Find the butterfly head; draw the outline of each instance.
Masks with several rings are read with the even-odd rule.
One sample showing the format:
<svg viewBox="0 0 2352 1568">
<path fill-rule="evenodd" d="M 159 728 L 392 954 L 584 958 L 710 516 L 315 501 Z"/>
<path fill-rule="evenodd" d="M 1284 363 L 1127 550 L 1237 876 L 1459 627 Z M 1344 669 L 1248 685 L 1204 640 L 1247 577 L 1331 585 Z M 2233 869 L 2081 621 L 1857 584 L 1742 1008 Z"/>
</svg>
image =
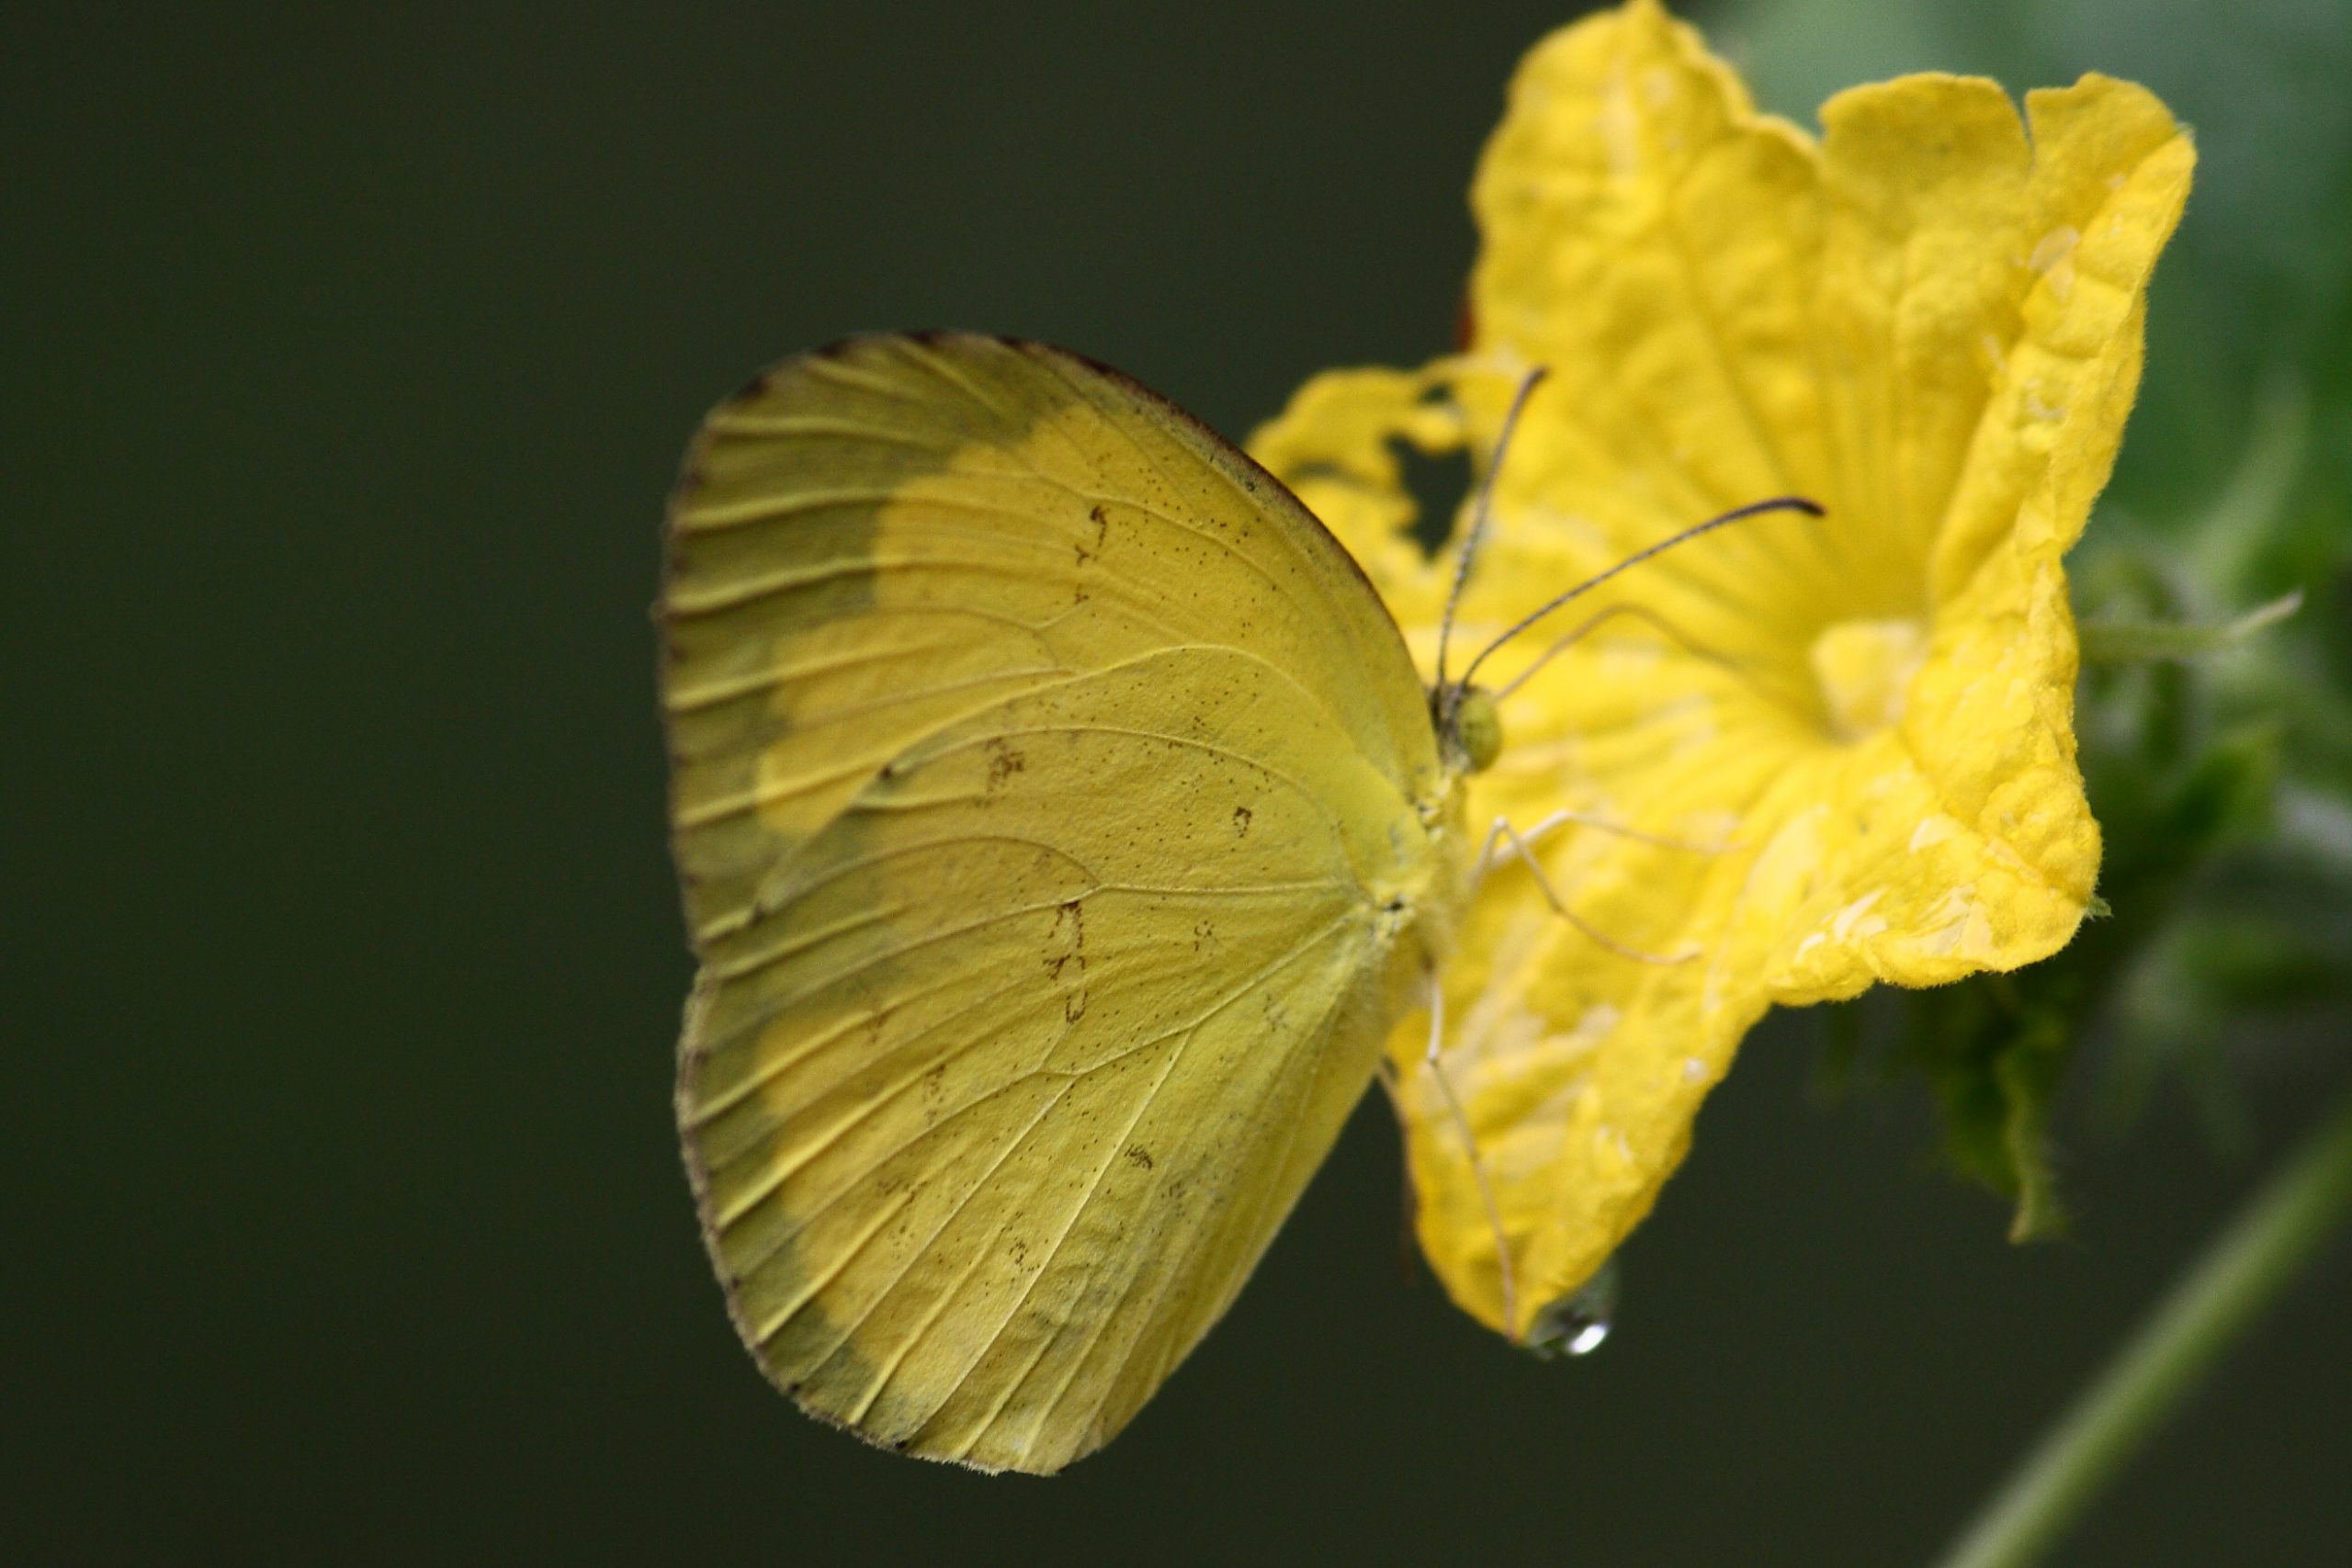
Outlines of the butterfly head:
<svg viewBox="0 0 2352 1568">
<path fill-rule="evenodd" d="M 1461 773 L 1478 773 L 1492 765 L 1502 749 L 1504 735 L 1497 695 L 1485 687 L 1458 682 L 1435 688 L 1430 694 L 1431 712 L 1448 766 Z"/>
</svg>

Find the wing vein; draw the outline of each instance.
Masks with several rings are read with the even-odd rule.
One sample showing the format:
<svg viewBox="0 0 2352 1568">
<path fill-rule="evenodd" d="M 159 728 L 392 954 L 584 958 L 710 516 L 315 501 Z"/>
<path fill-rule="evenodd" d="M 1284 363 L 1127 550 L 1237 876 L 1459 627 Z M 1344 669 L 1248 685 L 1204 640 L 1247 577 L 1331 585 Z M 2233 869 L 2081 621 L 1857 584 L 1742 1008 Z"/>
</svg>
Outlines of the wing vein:
<svg viewBox="0 0 2352 1568">
<path fill-rule="evenodd" d="M 1182 1032 L 1184 1037 L 1164 1070 L 1148 1089 L 1118 1139 L 1106 1145 L 1109 1151 L 1090 1179 L 1087 1190 L 1052 1245 L 1046 1258 L 989 1341 L 989 1348 L 1003 1337 L 1004 1327 L 1021 1314 L 1038 1283 L 1051 1269 L 1069 1236 L 1078 1228 L 1100 1190 L 1102 1179 L 1125 1145 L 1126 1140 L 1179 1065 L 1204 1023 L 1256 989 L 1267 978 L 1323 941 L 1342 920 L 1338 918 L 1319 928 L 1280 958 L 1258 968 L 1248 979 L 1180 1029 L 1159 1038 Z M 994 1422 L 1052 1345 L 1050 1340 L 1041 1345 L 1019 1376 L 1012 1380 L 985 1421 L 979 1423 L 957 1457 L 964 1456 Z"/>
<path fill-rule="evenodd" d="M 879 964 L 887 964 L 939 942 L 965 936 L 1007 920 L 1059 908 L 1068 898 L 1057 898 L 1044 902 L 1013 907 L 957 926 L 933 932 L 888 950 L 867 955 L 850 967 L 830 973 L 817 984 L 740 1021 L 730 1021 L 726 1032 L 711 1036 L 717 1042 L 733 1041 L 748 1027 L 761 1025 L 843 981 L 856 978 Z"/>
<path fill-rule="evenodd" d="M 1297 1081 L 1302 1067 L 1313 1065 L 1321 1055 L 1314 1046 L 1323 1040 L 1332 1015 L 1346 993 L 1345 986 L 1337 987 L 1311 1031 L 1300 1035 L 1275 1092 L 1288 1092 L 1284 1103 L 1294 1105 L 1306 1085 Z M 1142 1325 L 1119 1369 L 1105 1384 L 1105 1397 L 1117 1387 L 1136 1346 L 1171 1289 L 1186 1271 L 1181 1264 L 1170 1269 L 1141 1315 Z M 1071 1365 L 1037 1423 L 1039 1431 L 1050 1427 L 1055 1414 L 1102 1338 L 1099 1327 L 1085 1349 L 1071 1359 Z M 1284 1127 L 1280 1156 L 1264 1168 L 1277 1172 L 1285 1168 L 1304 1120 L 1293 1112 L 1278 1119 Z M 1203 1205 L 1187 1226 L 1181 1244 L 1161 1240 L 1160 1251 L 1181 1254 L 1197 1238 L 1213 1213 L 1208 1205 Z M 1257 1213 L 1243 1234 L 1253 1234 L 1261 1227 L 1265 1207 L 1277 1196 L 1274 1183 L 1267 1182 Z M 1155 1172 L 1153 1186 L 1156 1191 L 1163 1179 Z M 1273 1106 L 1261 1105 L 1261 1114 L 1272 1114 Z"/>
</svg>

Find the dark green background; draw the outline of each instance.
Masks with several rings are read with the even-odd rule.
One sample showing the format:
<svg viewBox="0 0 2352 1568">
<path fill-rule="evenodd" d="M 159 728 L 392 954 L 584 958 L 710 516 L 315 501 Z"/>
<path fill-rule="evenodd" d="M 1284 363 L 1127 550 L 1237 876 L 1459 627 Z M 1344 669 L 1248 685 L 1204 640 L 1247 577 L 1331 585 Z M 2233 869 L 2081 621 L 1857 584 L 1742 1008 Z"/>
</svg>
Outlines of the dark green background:
<svg viewBox="0 0 2352 1568">
<path fill-rule="evenodd" d="M 1384 1111 L 1368 1106 L 1227 1321 L 1111 1450 L 1055 1482 L 983 1478 L 886 1457 L 818 1427 L 765 1388 L 733 1339 L 695 1235 L 669 1116 L 670 1055 L 688 968 L 666 862 L 650 625 L 660 502 L 693 422 L 763 361 L 856 329 L 959 324 L 1057 339 L 1124 367 L 1237 434 L 1321 366 L 1419 360 L 1445 345 L 1473 242 L 1463 191 L 1514 59 L 1565 13 L 1555 5 L 965 8 L 144 7 L 14 17 L 0 73 L 6 198 L 7 844 L 6 1410 L 0 1532 L 38 1558 L 1021 1562 L 1211 1561 L 1890 1563 L 1925 1560 L 2342 1077 L 2334 1041 L 2288 1030 L 2242 1066 L 2250 1137 L 2218 1153 L 2176 1091 L 2120 1140 L 2068 1122 L 2074 1240 L 2012 1250 L 2000 1205 L 1933 1172 L 1917 1096 L 1829 1110 L 1810 1093 L 1811 1021 L 1768 1025 L 1702 1120 L 1695 1155 L 1628 1252 L 1621 1332 L 1589 1361 L 1538 1366 L 1476 1328 L 1399 1264 L 1398 1153 Z M 2148 398 L 2118 494 L 2146 510 L 2204 497 L 2227 471 L 2266 342 L 2324 366 L 2343 340 L 2344 31 L 2333 7 L 2267 4 L 2225 34 L 2195 5 L 1912 12 L 1801 1 L 1707 13 L 1790 111 L 1863 75 L 1939 64 L 2057 82 L 2093 63 L 2150 80 L 2204 135 L 2201 192 L 2156 293 Z M 2089 1520 L 2067 1562 L 2336 1562 L 2352 1531 L 2351 1259 L 2340 1248 Z"/>
</svg>

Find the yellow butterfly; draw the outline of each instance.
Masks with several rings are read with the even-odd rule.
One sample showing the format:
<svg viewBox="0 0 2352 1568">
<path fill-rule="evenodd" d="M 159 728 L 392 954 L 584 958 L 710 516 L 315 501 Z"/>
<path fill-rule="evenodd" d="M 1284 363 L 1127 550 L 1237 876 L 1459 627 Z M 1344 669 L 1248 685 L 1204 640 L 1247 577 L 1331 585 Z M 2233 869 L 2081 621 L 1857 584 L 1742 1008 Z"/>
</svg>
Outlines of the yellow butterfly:
<svg viewBox="0 0 2352 1568">
<path fill-rule="evenodd" d="M 1351 558 L 1282 484 L 1204 425 L 1120 373 L 1036 343 L 944 334 L 858 339 L 783 364 L 707 417 L 672 502 L 662 615 L 675 848 L 699 973 L 680 1044 L 677 1110 L 701 1224 L 738 1330 L 768 1376 L 811 1413 L 898 1450 L 990 1470 L 1056 1471 L 1119 1431 L 1231 1302 L 1372 1077 L 1393 1023 L 1424 998 L 1474 873 L 1461 784 L 1501 743 L 1492 700 L 1463 682 L 1422 687 L 1398 629 Z"/>
</svg>

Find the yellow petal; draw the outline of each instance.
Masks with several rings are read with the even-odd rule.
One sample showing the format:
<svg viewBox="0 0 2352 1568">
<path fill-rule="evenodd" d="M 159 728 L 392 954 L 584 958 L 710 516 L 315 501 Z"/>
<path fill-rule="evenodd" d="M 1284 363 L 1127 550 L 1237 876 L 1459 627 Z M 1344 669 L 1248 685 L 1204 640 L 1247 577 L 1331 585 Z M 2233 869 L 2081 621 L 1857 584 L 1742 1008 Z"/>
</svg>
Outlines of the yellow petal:
<svg viewBox="0 0 2352 1568">
<path fill-rule="evenodd" d="M 1490 687 L 1538 668 L 1505 700 L 1503 759 L 1471 786 L 1474 824 L 1577 813 L 1536 850 L 1550 885 L 1587 930 L 1557 917 L 1524 866 L 1488 878 L 1449 967 L 1442 1068 L 1470 1136 L 1421 1063 L 1427 1024 L 1409 1022 L 1393 1043 L 1424 1247 L 1455 1299 L 1487 1324 L 1514 1330 L 1589 1276 L 1642 1217 L 1686 1149 L 1698 1104 L 1768 1006 L 1849 996 L 1877 979 L 1923 986 L 2035 961 L 2070 939 L 2092 894 L 2099 847 L 2074 758 L 2075 637 L 2062 563 L 2111 466 L 2138 378 L 2146 281 L 2184 201 L 2194 155 L 2185 134 L 2145 90 L 2101 77 L 2029 96 L 2027 122 L 1990 82 L 1924 75 L 1850 91 L 1825 107 L 1823 143 L 1753 110 L 1735 76 L 1652 0 L 1637 0 L 1548 38 L 1523 63 L 1473 189 L 1483 234 L 1468 352 L 1416 372 L 1351 371 L 1315 380 L 1253 443 L 1366 561 L 1428 670 L 1449 569 L 1398 536 L 1412 513 L 1388 443 L 1468 447 L 1483 466 L 1512 378 L 1531 363 L 1551 368 L 1498 473 L 1493 538 L 1474 576 L 1453 646 L 1469 650 L 1552 595 L 1634 550 L 1730 507 L 1792 491 L 1826 502 L 1831 517 L 1744 523 L 1648 564 L 1480 668 Z M 1483 1173 L 1513 1259 L 1510 1321 Z M 1552 637 L 1582 628 L 1581 641 L 1544 663 Z"/>
</svg>

